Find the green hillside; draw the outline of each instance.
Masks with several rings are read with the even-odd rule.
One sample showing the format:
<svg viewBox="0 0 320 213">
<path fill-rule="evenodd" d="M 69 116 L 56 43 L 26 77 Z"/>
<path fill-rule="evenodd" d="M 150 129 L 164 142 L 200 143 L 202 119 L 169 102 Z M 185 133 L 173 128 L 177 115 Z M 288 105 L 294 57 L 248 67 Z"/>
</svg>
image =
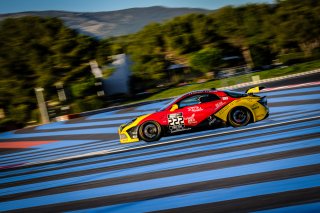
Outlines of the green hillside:
<svg viewBox="0 0 320 213">
<path fill-rule="evenodd" d="M 316 0 L 285 0 L 272 5 L 264 4 L 251 4 L 238 7 L 225 7 L 207 14 L 190 14 L 177 17 L 161 23 L 151 23 L 136 33 L 128 35 L 98 40 L 97 38 L 81 34 L 78 30 L 71 29 L 61 20 L 56 18 L 32 16 L 4 19 L 0 22 L 0 111 L 4 111 L 5 117 L 0 119 L 0 131 L 21 127 L 27 125 L 32 121 L 38 122 L 39 118 L 34 89 L 42 86 L 45 90 L 45 98 L 52 109 L 63 106 L 71 106 L 65 113 L 74 113 L 109 106 L 116 97 L 100 97 L 96 96 L 95 80 L 90 72 L 89 61 L 96 59 L 101 66 L 107 64 L 109 56 L 120 53 L 128 53 L 134 62 L 132 69 L 131 87 L 133 94 L 144 92 L 157 92 L 169 87 L 177 87 L 181 84 L 197 82 L 201 79 L 213 81 L 225 70 L 236 67 L 247 67 L 247 70 L 262 70 L 275 63 L 281 63 L 289 65 L 316 60 L 320 58 L 320 15 L 320 2 Z M 56 86 L 62 84 L 67 90 L 69 98 L 67 102 L 59 103 Z M 176 64 L 180 64 L 184 68 L 175 70 L 169 68 Z M 126 97 L 126 100 L 136 100 L 137 97 Z"/>
</svg>

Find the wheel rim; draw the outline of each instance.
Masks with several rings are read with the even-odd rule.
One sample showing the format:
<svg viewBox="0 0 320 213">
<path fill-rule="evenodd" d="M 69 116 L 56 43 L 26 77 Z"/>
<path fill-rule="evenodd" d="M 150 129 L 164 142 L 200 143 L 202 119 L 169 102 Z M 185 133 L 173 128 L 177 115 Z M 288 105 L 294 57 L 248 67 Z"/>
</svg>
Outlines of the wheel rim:
<svg viewBox="0 0 320 213">
<path fill-rule="evenodd" d="M 233 114 L 232 117 L 233 121 L 238 124 L 242 124 L 246 122 L 248 117 L 248 115 L 246 111 L 242 109 L 236 109 Z"/>
<path fill-rule="evenodd" d="M 143 132 L 146 137 L 151 139 L 152 138 L 156 137 L 158 133 L 158 129 L 157 129 L 156 125 L 152 124 L 148 124 L 144 127 Z"/>
</svg>

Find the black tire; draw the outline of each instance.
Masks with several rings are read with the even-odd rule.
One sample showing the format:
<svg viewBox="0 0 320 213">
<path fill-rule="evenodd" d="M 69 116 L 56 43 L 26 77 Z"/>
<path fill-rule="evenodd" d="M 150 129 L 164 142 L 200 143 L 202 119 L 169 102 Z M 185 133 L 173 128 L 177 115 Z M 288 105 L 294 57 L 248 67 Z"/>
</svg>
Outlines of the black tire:
<svg viewBox="0 0 320 213">
<path fill-rule="evenodd" d="M 150 142 L 157 141 L 161 138 L 162 134 L 162 129 L 160 124 L 154 121 L 148 121 L 144 123 L 139 127 L 138 134 L 139 132 L 139 138 L 147 142 Z"/>
<path fill-rule="evenodd" d="M 243 107 L 237 107 L 233 109 L 232 109 L 228 115 L 228 121 L 230 125 L 234 127 L 238 127 L 245 126 L 250 123 L 251 119 L 251 113 L 247 108 Z"/>
</svg>

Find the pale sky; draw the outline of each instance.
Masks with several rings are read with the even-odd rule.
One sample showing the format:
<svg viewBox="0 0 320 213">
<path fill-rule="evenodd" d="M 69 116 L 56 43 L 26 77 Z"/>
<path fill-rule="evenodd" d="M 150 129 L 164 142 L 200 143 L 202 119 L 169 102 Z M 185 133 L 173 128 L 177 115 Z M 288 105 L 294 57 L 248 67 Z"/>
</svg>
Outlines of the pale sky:
<svg viewBox="0 0 320 213">
<path fill-rule="evenodd" d="M 88 12 L 111 11 L 118 10 L 137 7 L 164 6 L 167 7 L 185 7 L 200 8 L 212 10 L 228 5 L 241 5 L 249 3 L 273 3 L 273 0 L 0 0 L 0 14 L 30 11 L 59 10 L 78 12 Z"/>
</svg>

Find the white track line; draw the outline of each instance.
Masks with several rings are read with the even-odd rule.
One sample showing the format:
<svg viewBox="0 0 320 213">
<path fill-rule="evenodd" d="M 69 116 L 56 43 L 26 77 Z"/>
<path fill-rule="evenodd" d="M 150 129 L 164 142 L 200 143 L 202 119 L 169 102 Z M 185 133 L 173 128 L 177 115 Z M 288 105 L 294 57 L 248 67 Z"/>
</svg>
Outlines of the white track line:
<svg viewBox="0 0 320 213">
<path fill-rule="evenodd" d="M 320 85 L 320 81 L 316 81 L 318 82 L 312 82 L 299 84 L 295 84 L 291 85 L 278 87 L 268 88 L 265 89 L 261 92 L 263 92 L 267 91 L 266 92 L 278 90 L 289 89 L 301 87 L 310 86 Z"/>
<path fill-rule="evenodd" d="M 317 70 L 306 71 L 308 72 L 302 72 L 300 73 L 283 76 L 271 78 L 261 80 L 257 81 L 254 81 L 242 83 L 235 85 L 219 88 L 220 89 L 235 89 L 244 87 L 249 86 L 255 85 L 263 83 L 267 83 L 282 80 L 287 79 L 304 76 L 306 75 L 318 73 L 320 72 L 320 69 L 315 69 Z M 258 72 L 257 75 L 259 75 Z"/>
</svg>

